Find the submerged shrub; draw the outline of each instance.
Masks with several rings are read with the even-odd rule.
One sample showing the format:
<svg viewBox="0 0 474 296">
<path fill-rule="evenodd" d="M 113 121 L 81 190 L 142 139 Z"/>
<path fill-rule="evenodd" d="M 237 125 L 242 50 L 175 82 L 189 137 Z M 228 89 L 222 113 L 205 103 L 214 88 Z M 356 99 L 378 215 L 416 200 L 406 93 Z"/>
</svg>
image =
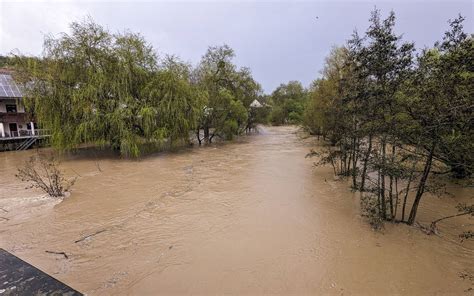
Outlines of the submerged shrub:
<svg viewBox="0 0 474 296">
<path fill-rule="evenodd" d="M 25 189 L 35 188 L 39 188 L 50 196 L 53 197 L 63 197 L 75 183 L 76 178 L 71 179 L 69 180 L 65 178 L 63 172 L 59 170 L 58 165 L 59 165 L 58 161 L 53 158 L 55 157 L 47 157 L 39 154 L 30 157 L 21 168 L 18 168 L 18 172 L 15 176 L 22 181 L 30 184 Z"/>
<path fill-rule="evenodd" d="M 361 212 L 362 216 L 366 218 L 373 229 L 378 230 L 380 230 L 384 228 L 383 220 L 381 216 L 378 203 L 377 198 L 371 195 L 363 195 L 360 200 Z"/>
</svg>

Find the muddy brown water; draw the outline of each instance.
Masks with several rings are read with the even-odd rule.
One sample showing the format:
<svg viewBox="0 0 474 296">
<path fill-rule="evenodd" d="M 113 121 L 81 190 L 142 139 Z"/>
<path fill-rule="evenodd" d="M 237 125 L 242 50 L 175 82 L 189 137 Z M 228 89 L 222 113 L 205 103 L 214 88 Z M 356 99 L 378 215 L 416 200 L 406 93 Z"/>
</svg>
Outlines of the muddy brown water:
<svg viewBox="0 0 474 296">
<path fill-rule="evenodd" d="M 0 219 L 0 246 L 73 287 L 89 295 L 198 295 L 221 294 L 258 295 L 264 294 L 301 295 L 313 294 L 358 295 L 404 294 L 408 295 L 465 294 L 473 282 L 459 275 L 473 272 L 474 250 L 471 242 L 461 243 L 455 238 L 461 227 L 472 225 L 472 219 L 461 217 L 442 224 L 442 237 L 425 235 L 416 228 L 399 225 L 387 225 L 382 233 L 374 232 L 359 214 L 357 195 L 350 192 L 346 183 L 334 180 L 330 168 L 312 168 L 313 160 L 303 157 L 315 144 L 313 140 L 297 138 L 295 127 L 262 127 L 259 134 L 242 138 L 237 142 L 208 147 L 189 149 L 176 153 L 163 153 L 136 161 L 123 160 L 110 157 L 65 157 L 62 166 L 69 176 L 79 176 L 70 196 L 60 203 L 44 196 L 40 191 L 28 190 L 13 176 L 18 165 L 35 151 L 0 153 L 0 216 L 8 219 Z M 472 191 L 458 189 L 452 198 L 427 198 L 422 203 L 418 220 L 428 222 L 445 214 L 455 213 L 456 198 L 466 198 Z M 44 251 L 65 252 L 69 258 L 63 256 Z"/>
</svg>

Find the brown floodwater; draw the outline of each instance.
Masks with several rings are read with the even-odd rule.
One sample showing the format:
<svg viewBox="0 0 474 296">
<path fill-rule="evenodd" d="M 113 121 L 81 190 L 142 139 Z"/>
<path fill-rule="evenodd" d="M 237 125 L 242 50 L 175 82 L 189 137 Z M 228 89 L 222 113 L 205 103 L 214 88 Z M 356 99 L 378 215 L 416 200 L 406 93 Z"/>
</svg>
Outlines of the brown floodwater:
<svg viewBox="0 0 474 296">
<path fill-rule="evenodd" d="M 61 165 L 69 176 L 78 178 L 70 196 L 61 202 L 46 197 L 39 191 L 28 189 L 14 177 L 16 167 L 35 151 L 0 153 L 0 231 L 0 246 L 82 292 L 91 295 L 182 295 L 237 294 L 241 295 L 288 294 L 380 295 L 385 294 L 424 295 L 465 294 L 473 285 L 467 274 L 473 275 L 474 245 L 470 242 L 460 243 L 457 234 L 467 226 L 472 226 L 472 218 L 460 217 L 440 223 L 441 236 L 427 236 L 415 227 L 387 224 L 383 232 L 374 232 L 360 214 L 357 194 L 351 192 L 346 182 L 334 180 L 331 168 L 313 168 L 313 159 L 305 159 L 305 154 L 317 144 L 315 140 L 298 138 L 296 127 L 261 127 L 260 133 L 242 138 L 235 142 L 154 155 L 135 161 L 84 153 L 65 157 Z M 465 189 L 453 189 L 454 196 L 445 198 L 426 197 L 422 202 L 418 220 L 425 223 L 442 216 L 457 212 L 454 207 L 459 200 L 466 200 L 472 192 Z M 48 253 L 44 251 L 64 252 L 70 257 Z"/>
</svg>

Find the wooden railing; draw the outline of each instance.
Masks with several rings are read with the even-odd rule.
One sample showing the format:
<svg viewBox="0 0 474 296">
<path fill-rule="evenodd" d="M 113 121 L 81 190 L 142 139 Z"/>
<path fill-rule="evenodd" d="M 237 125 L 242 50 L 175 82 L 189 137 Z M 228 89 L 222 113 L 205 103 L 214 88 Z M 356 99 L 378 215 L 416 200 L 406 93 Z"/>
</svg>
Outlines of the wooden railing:
<svg viewBox="0 0 474 296">
<path fill-rule="evenodd" d="M 44 129 L 36 129 L 35 128 L 34 133 L 30 130 L 24 130 L 9 132 L 11 133 L 5 132 L 4 138 L 0 133 L 0 138 L 3 139 L 12 139 L 19 138 L 38 137 L 49 136 L 49 131 Z"/>
</svg>

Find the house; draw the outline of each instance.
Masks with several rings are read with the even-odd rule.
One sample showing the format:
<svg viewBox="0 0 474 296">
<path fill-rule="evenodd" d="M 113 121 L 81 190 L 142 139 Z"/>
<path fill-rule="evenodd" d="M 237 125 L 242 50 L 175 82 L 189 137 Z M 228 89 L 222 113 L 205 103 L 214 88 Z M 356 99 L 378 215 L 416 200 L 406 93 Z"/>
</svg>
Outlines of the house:
<svg viewBox="0 0 474 296">
<path fill-rule="evenodd" d="M 35 143 L 38 138 L 44 137 L 44 131 L 38 130 L 36 125 L 32 119 L 31 121 L 31 115 L 26 112 L 22 100 L 23 95 L 22 94 L 21 87 L 13 80 L 11 71 L 7 69 L 0 69 L 0 150 L 9 150 L 14 149 L 19 150 L 23 150 L 28 148 Z"/>
</svg>

